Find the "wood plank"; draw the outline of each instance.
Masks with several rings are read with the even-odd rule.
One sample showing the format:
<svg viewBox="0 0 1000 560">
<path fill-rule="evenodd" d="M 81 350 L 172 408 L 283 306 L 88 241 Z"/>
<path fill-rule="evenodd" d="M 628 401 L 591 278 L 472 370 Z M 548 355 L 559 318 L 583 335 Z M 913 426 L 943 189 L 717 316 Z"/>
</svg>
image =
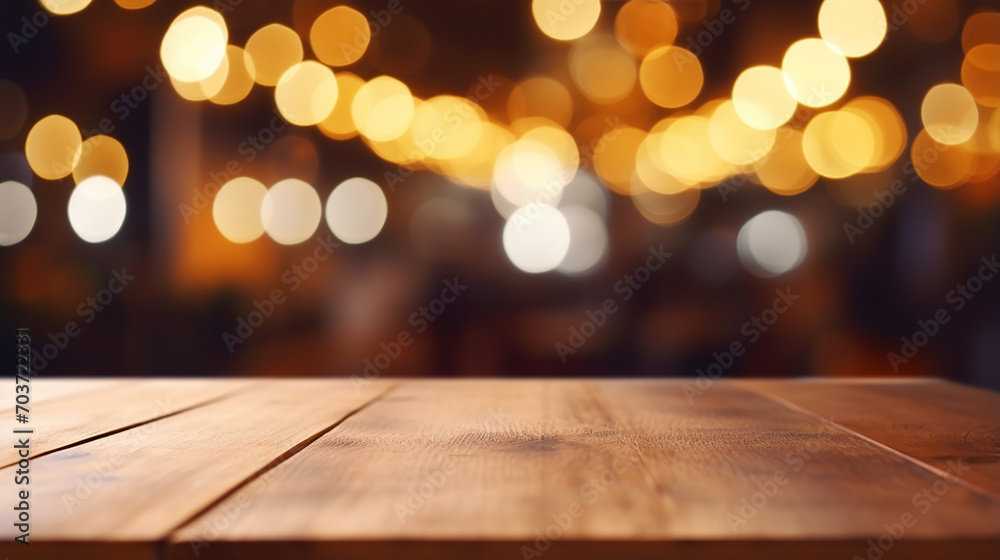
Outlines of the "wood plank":
<svg viewBox="0 0 1000 560">
<path fill-rule="evenodd" d="M 58 378 L 44 377 L 35 375 L 30 381 L 31 403 L 35 404 L 82 393 L 100 390 L 107 390 L 115 386 L 123 386 L 138 383 L 138 379 L 106 378 Z M 14 413 L 14 406 L 0 409 L 0 416 L 6 420 Z"/>
<path fill-rule="evenodd" d="M 256 382 L 244 380 L 196 379 L 157 379 L 112 385 L 106 388 L 69 394 L 62 398 L 47 400 L 31 405 L 28 427 L 35 431 L 31 436 L 31 452 L 33 457 L 95 437 L 166 416 L 248 388 Z M 0 447 L 0 468 L 16 464 L 18 460 L 17 451 L 10 446 Z"/>
<path fill-rule="evenodd" d="M 635 456 L 596 397 L 592 385 L 577 382 L 480 380 L 402 382 L 396 390 L 356 415 L 277 468 L 265 479 L 257 480 L 172 536 L 178 556 L 225 557 L 234 553 L 229 545 L 243 541 L 280 543 L 254 551 L 254 559 L 283 554 L 285 541 L 309 542 L 315 553 L 336 552 L 342 540 L 366 540 L 378 551 L 400 539 L 432 540 L 508 539 L 505 551 L 509 557 L 520 554 L 517 539 L 535 535 L 572 507 L 585 507 L 592 491 L 602 504 L 573 522 L 567 532 L 576 536 L 638 536 L 654 533 L 666 514 L 661 503 L 647 498 L 655 491 L 640 468 L 625 468 Z M 588 481 L 607 472 L 621 482 L 619 491 L 602 495 Z M 219 521 L 236 507 L 241 515 L 225 524 Z M 623 473 L 612 473 L 615 464 Z"/>
<path fill-rule="evenodd" d="M 763 539 L 832 538 L 877 537 L 884 531 L 883 524 L 898 521 L 901 515 L 914 509 L 913 496 L 940 481 L 940 477 L 907 459 L 814 416 L 799 412 L 728 382 L 719 382 L 689 401 L 683 391 L 688 382 L 600 382 L 611 408 L 623 418 L 636 437 L 660 488 L 677 507 L 670 529 L 674 536 L 721 538 L 736 536 Z M 907 531 L 907 538 L 997 538 L 1000 534 L 1000 502 L 957 484 L 948 484 L 945 499 L 941 499 Z M 778 483 L 777 477 L 785 480 L 763 508 L 746 509 L 743 502 Z"/>
<path fill-rule="evenodd" d="M 260 479 L 255 480 L 171 536 L 170 552 L 176 558 L 358 557 L 372 558 L 406 551 L 410 557 L 512 558 L 534 547 L 547 558 L 661 557 L 665 554 L 686 554 L 685 558 L 756 557 L 809 551 L 811 557 L 840 558 L 866 554 L 868 538 L 877 539 L 906 513 L 916 520 L 894 548 L 917 557 L 949 557 L 959 549 L 967 558 L 991 558 L 1000 552 L 1000 501 L 958 485 L 948 484 L 922 466 L 842 429 L 727 382 L 719 382 L 689 405 L 683 391 L 684 381 L 561 382 L 557 381 L 404 382 L 397 390 L 360 412 Z M 944 483 L 946 493 L 924 513 L 913 501 L 915 494 Z M 740 510 L 771 483 L 775 489 L 760 508 Z M 546 531 L 559 536 L 548 546 L 538 537 Z M 755 552 L 740 547 L 748 543 L 763 543 Z M 577 512 L 564 529 L 556 523 Z M 818 551 L 815 542 L 833 543 Z"/>
<path fill-rule="evenodd" d="M 369 390 L 357 392 L 348 381 L 286 381 L 262 383 L 242 393 L 144 425 L 141 435 L 130 429 L 31 461 L 32 544 L 19 551 L 18 558 L 60 558 L 60 548 L 70 542 L 99 548 L 101 543 L 138 546 L 150 554 L 168 533 L 271 464 L 298 449 L 379 394 L 389 384 L 375 383 Z M 14 495 L 13 467 L 0 471 L 3 507 L 10 511 L 9 497 Z M 0 525 L 0 540 L 9 542 L 13 535 L 10 524 Z"/>
<path fill-rule="evenodd" d="M 864 382 L 820 380 L 757 380 L 740 383 L 762 393 L 785 401 L 821 416 L 832 418 L 840 425 L 942 471 L 947 471 L 950 463 L 958 461 L 971 467 L 962 482 L 1000 498 L 1000 394 L 938 380 L 924 380 L 915 383 L 877 382 L 870 380 Z"/>
</svg>

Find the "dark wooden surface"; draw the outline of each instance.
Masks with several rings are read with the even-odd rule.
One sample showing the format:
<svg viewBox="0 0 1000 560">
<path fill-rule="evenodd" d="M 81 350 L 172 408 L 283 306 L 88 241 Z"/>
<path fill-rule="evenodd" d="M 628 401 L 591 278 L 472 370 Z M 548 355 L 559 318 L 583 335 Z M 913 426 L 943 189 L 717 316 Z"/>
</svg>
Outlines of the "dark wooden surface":
<svg viewBox="0 0 1000 560">
<path fill-rule="evenodd" d="M 32 381 L 31 546 L 13 543 L 16 455 L 11 444 L 0 448 L 3 521 L 0 558 L 168 559 L 173 558 L 685 558 L 1000 558 L 1000 395 L 937 380 L 791 380 L 718 381 L 707 387 L 683 380 L 382 380 L 360 385 L 347 380 L 39 380 Z M 14 426 L 12 409 L 4 411 L 6 425 Z"/>
</svg>

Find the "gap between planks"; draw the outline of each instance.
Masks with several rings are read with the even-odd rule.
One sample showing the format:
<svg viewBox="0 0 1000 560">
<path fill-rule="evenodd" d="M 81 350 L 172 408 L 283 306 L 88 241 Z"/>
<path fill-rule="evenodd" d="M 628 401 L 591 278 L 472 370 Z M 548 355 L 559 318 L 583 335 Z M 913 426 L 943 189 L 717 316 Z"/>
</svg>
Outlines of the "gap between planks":
<svg viewBox="0 0 1000 560">
<path fill-rule="evenodd" d="M 204 515 L 233 495 L 305 449 L 323 436 L 335 429 L 348 419 L 380 400 L 400 386 L 398 382 L 391 382 L 388 386 L 376 395 L 345 414 L 339 419 L 328 426 L 307 437 L 278 456 L 252 474 L 219 495 L 212 501 L 165 533 L 163 537 L 154 544 L 154 556 L 159 560 L 171 560 L 171 539 L 174 534 Z"/>
<path fill-rule="evenodd" d="M 970 490 L 1000 503 L 1000 495 L 975 483 L 970 482 L 962 477 L 957 477 L 938 467 L 897 449 L 835 421 L 833 417 L 828 418 L 803 406 L 793 402 L 781 396 L 770 393 L 764 388 L 751 383 L 744 383 L 736 380 L 736 386 L 743 390 L 757 394 L 785 407 L 818 419 L 823 423 L 827 423 L 849 434 L 859 438 L 917 465 L 939 477 L 949 480 L 955 479 L 958 484 Z"/>
</svg>

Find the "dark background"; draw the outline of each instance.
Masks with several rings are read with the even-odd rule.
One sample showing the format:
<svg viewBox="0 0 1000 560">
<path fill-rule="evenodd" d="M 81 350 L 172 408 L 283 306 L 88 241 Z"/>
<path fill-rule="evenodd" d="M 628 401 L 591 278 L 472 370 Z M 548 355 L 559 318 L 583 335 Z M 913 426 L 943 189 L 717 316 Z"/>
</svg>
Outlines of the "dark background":
<svg viewBox="0 0 1000 560">
<path fill-rule="evenodd" d="M 322 222 L 314 239 L 288 248 L 265 238 L 237 248 L 212 228 L 209 208 L 187 225 L 176 201 L 186 202 L 237 154 L 238 144 L 268 124 L 273 108 L 272 89 L 256 86 L 247 100 L 227 107 L 181 101 L 165 81 L 122 120 L 111 106 L 157 65 L 160 39 L 173 17 L 196 2 L 160 0 L 144 10 L 126 11 L 107 0 L 98 0 L 77 15 L 53 17 L 15 54 L 7 41 L 0 45 L 0 78 L 18 83 L 28 95 L 28 117 L 22 131 L 0 145 L 0 154 L 22 151 L 30 125 L 50 113 L 66 114 L 85 130 L 110 117 L 129 156 L 128 213 L 122 230 L 108 242 L 91 245 L 75 236 L 65 214 L 73 179 L 32 181 L 40 215 L 32 233 L 21 244 L 0 248 L 0 330 L 12 372 L 14 328 L 29 327 L 37 351 L 75 320 L 82 328 L 53 358 L 35 360 L 39 375 L 102 376 L 358 376 L 404 330 L 414 338 L 382 373 L 394 376 L 695 376 L 735 341 L 748 342 L 740 326 L 772 305 L 775 290 L 789 288 L 801 298 L 726 371 L 725 376 L 940 376 L 1000 390 L 1000 279 L 987 284 L 965 308 L 955 312 L 945 295 L 999 249 L 1000 178 L 943 192 L 903 174 L 909 150 L 885 172 L 819 182 L 801 196 L 781 197 L 751 183 L 724 199 L 716 189 L 706 190 L 690 219 L 668 228 L 644 221 L 627 196 L 611 195 L 609 252 L 601 265 L 584 276 L 523 274 L 506 259 L 500 238 L 503 222 L 484 191 L 455 185 L 430 172 L 419 172 L 391 190 L 382 178 L 389 166 L 358 140 L 332 142 L 313 128 L 287 127 L 252 163 L 240 160 L 243 170 L 264 180 L 305 174 L 323 197 L 347 177 L 366 176 L 383 185 L 389 201 L 389 220 L 377 239 L 359 246 L 343 245 L 291 294 L 281 275 L 307 257 L 329 232 Z M 466 94 L 484 74 L 507 78 L 485 105 L 502 104 L 511 83 L 537 71 L 564 77 L 567 46 L 543 37 L 532 22 L 529 2 L 478 0 L 459 2 L 404 1 L 403 25 L 383 28 L 367 54 L 348 70 L 366 78 L 385 73 L 404 79 L 415 95 Z M 929 2 L 869 57 L 851 60 L 852 84 L 845 98 L 876 94 L 891 101 L 904 117 L 910 141 L 920 129 L 920 102 L 936 82 L 959 82 L 961 25 L 970 14 L 997 1 Z M 700 56 L 707 83 L 694 105 L 726 95 L 738 72 L 754 64 L 779 64 L 784 48 L 796 39 L 816 35 L 817 2 L 753 1 Z M 765 209 L 783 209 L 801 219 L 810 243 L 805 263 L 785 275 L 765 280 L 749 274 L 736 257 L 735 235 L 748 219 Z M 674 256 L 564 364 L 555 348 L 614 292 L 615 283 L 644 263 L 648 248 L 662 246 Z M 309 11 L 335 2 L 245 0 L 225 15 L 233 44 L 243 45 L 253 31 L 272 21 L 307 30 Z M 893 372 L 886 355 L 943 306 L 953 318 L 913 359 Z M 842 227 L 898 177 L 908 190 L 851 245 Z M 277 287 L 290 297 L 231 354 L 222 337 Z M 408 317 L 439 295 L 446 278 L 469 286 L 424 332 L 418 333 Z M 422 231 L 411 223 L 417 207 L 443 196 L 465 209 L 464 218 L 438 224 L 435 232 Z M 122 266 L 136 278 L 86 325 L 77 307 L 99 292 Z M 682 23 L 676 44 L 683 46 L 727 1 L 673 3 L 690 21 Z M 0 31 L 17 33 L 41 8 L 33 1 L 5 1 L 0 8 Z M 202 159 L 188 182 L 162 180 L 173 150 L 194 150 Z M 165 107 L 183 116 L 191 136 L 157 141 L 158 111 Z M 645 129 L 668 113 L 658 110 L 646 115 L 626 115 L 622 121 Z M 597 29 L 610 32 L 617 4 L 607 2 Z M 385 2 L 350 2 L 363 13 L 384 8 Z M 945 36 L 928 42 L 926 28 Z"/>
</svg>

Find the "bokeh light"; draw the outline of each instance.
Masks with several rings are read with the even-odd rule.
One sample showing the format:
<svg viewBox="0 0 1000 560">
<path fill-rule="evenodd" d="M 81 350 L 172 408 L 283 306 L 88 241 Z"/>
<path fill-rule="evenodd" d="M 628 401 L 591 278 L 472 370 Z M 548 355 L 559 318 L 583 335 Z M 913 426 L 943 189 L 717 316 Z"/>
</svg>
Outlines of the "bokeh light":
<svg viewBox="0 0 1000 560">
<path fill-rule="evenodd" d="M 902 117 L 894 106 L 883 98 L 867 96 L 853 99 L 842 107 L 842 111 L 850 112 L 864 119 L 872 132 L 874 144 L 873 158 L 862 171 L 871 172 L 883 170 L 893 164 L 904 151 L 907 143 L 907 131 Z"/>
<path fill-rule="evenodd" d="M 119 6 L 125 9 L 132 10 L 136 10 L 140 9 L 145 8 L 153 4 L 157 0 L 115 0 L 115 3 Z"/>
<path fill-rule="evenodd" d="M 10 246 L 18 243 L 27 237 L 34 226 L 37 216 L 37 204 L 31 190 L 26 186 L 15 181 L 2 181 L 0 185 L 0 246 Z"/>
<path fill-rule="evenodd" d="M 388 210 L 387 200 L 381 188 L 373 182 L 365 178 L 355 177 L 346 180 L 333 189 L 327 201 L 325 209 L 325 216 L 328 227 L 338 239 L 350 244 L 364 243 L 376 237 L 386 222 Z"/>
<path fill-rule="evenodd" d="M 103 135 L 94 135 L 83 142 L 76 157 L 78 161 L 72 173 L 75 182 L 79 183 L 90 176 L 102 175 L 110 178 L 118 184 L 124 186 L 129 171 L 129 162 L 127 154 L 121 143 L 114 138 Z"/>
<path fill-rule="evenodd" d="M 655 224 L 663 226 L 673 226 L 681 223 L 690 217 L 697 207 L 702 191 L 698 189 L 688 189 L 672 194 L 665 194 L 648 189 L 641 181 L 634 181 L 631 191 L 631 199 L 636 208 L 644 218 Z"/>
<path fill-rule="evenodd" d="M 357 136 L 358 132 L 351 113 L 353 101 L 356 94 L 365 82 L 358 76 L 348 72 L 341 72 L 336 74 L 338 90 L 338 100 L 330 114 L 318 124 L 320 131 L 326 136 L 335 140 L 345 140 Z"/>
<path fill-rule="evenodd" d="M 508 98 L 508 115 L 511 122 L 530 117 L 542 117 L 550 120 L 564 127 L 568 125 L 573 115 L 573 104 L 571 94 L 562 84 L 555 80 L 544 76 L 534 76 L 524 80 L 513 88 Z"/>
<path fill-rule="evenodd" d="M 811 107 L 821 107 L 829 105 L 841 98 L 847 90 L 851 79 L 851 72 L 848 62 L 844 56 L 833 49 L 826 41 L 816 38 L 807 38 L 794 43 L 786 50 L 781 67 L 785 75 L 785 83 L 788 90 L 799 103 Z"/>
<path fill-rule="evenodd" d="M 57 15 L 70 15 L 78 12 L 89 6 L 92 0 L 40 0 L 40 2 L 45 9 L 51 13 Z"/>
<path fill-rule="evenodd" d="M 569 64 L 571 77 L 581 93 L 591 101 L 603 104 L 610 104 L 623 100 L 634 88 L 636 77 L 636 68 L 634 58 L 619 43 L 609 36 L 595 34 L 580 41 L 571 51 Z"/>
<path fill-rule="evenodd" d="M 824 0 L 820 7 L 818 18 L 819 31 L 823 39 L 842 55 L 849 57 L 860 57 L 868 54 L 875 50 L 885 38 L 888 26 L 884 9 L 878 0 Z"/>
<path fill-rule="evenodd" d="M 303 60 L 304 51 L 301 41 L 297 33 L 292 29 L 280 24 L 269 24 L 256 31 L 248 40 L 245 46 L 245 51 L 251 57 L 254 70 L 253 78 L 257 83 L 267 86 L 276 86 L 284 73 L 290 68 Z"/>
<path fill-rule="evenodd" d="M 327 67 L 315 61 L 305 61 L 292 66 L 282 75 L 275 89 L 275 103 L 282 116 L 290 123 L 301 126 L 314 125 L 326 119 L 334 109 L 338 96 L 338 84 L 333 72 Z"/>
<path fill-rule="evenodd" d="M 28 106 L 25 94 L 21 87 L 10 81 L 0 79 L 0 107 L 4 107 L 0 114 L 0 141 L 8 140 L 21 131 L 27 118 Z"/>
<path fill-rule="evenodd" d="M 710 120 L 704 116 L 688 115 L 675 119 L 663 132 L 660 142 L 660 157 L 666 171 L 679 180 L 694 187 L 700 183 L 710 183 L 721 180 L 733 170 L 733 166 L 721 158 L 712 147 L 709 130 Z"/>
<path fill-rule="evenodd" d="M 75 233 L 83 240 L 89 243 L 99 243 L 110 239 L 120 230 L 126 215 L 126 201 L 122 187 L 107 176 L 93 176 L 81 181 L 74 189 L 68 202 L 68 214 L 70 223 Z"/>
<path fill-rule="evenodd" d="M 968 90 L 978 104 L 987 107 L 1000 107 L 1000 44 L 982 44 L 973 47 L 968 51 L 961 67 L 961 75 L 962 83 Z M 1000 35 L 995 39 L 1000 43 Z"/>
<path fill-rule="evenodd" d="M 519 140 L 504 148 L 497 156 L 493 172 L 493 190 L 512 206 L 518 207 L 531 204 L 557 205 L 563 189 L 572 177 L 567 173 L 558 155 L 549 147 L 538 142 L 526 140 Z M 497 208 L 503 214 L 503 208 Z"/>
<path fill-rule="evenodd" d="M 544 34 L 554 39 L 565 41 L 577 39 L 588 33 L 594 27 L 601 13 L 601 0 L 574 0 L 570 2 L 563 0 L 532 0 L 532 13 L 537 26 Z"/>
<path fill-rule="evenodd" d="M 371 29 L 367 20 L 363 14 L 352 8 L 345 6 L 336 6 L 320 15 L 314 22 L 309 33 L 309 39 L 314 53 L 319 60 L 331 66 L 346 66 L 354 63 L 364 54 L 371 40 Z"/>
<path fill-rule="evenodd" d="M 741 120 L 751 127 L 764 130 L 774 129 L 786 123 L 793 116 L 798 103 L 786 86 L 783 72 L 778 68 L 771 66 L 754 66 L 743 71 L 734 82 L 732 97 L 735 109 Z"/>
<path fill-rule="evenodd" d="M 315 233 L 322 216 L 322 205 L 318 194 L 311 185 L 299 179 L 290 178 L 278 182 L 268 189 L 261 204 L 261 219 L 266 233 L 274 240 L 283 245 L 293 245 L 305 241 Z"/>
<path fill-rule="evenodd" d="M 926 129 L 919 132 L 911 147 L 911 162 L 916 173 L 923 181 L 932 186 L 943 189 L 953 188 L 962 184 L 973 175 L 976 161 L 975 153 L 963 144 L 952 144 L 939 142 Z"/>
<path fill-rule="evenodd" d="M 228 38 L 228 29 L 222 16 L 218 12 L 202 6 L 198 6 L 183 12 L 174 19 L 164 36 L 161 44 L 160 55 L 164 67 L 172 78 L 185 82 L 198 82 L 207 78 L 216 72 L 225 57 Z"/>
<path fill-rule="evenodd" d="M 982 11 L 969 17 L 964 26 L 961 40 L 964 52 L 967 52 L 977 46 L 985 44 L 995 44 L 1000 43 L 1000 12 L 992 11 Z"/>
<path fill-rule="evenodd" d="M 370 139 L 383 142 L 395 139 L 408 131 L 415 112 L 415 103 L 409 89 L 403 82 L 388 76 L 379 76 L 363 84 L 356 93 L 352 102 L 352 116 L 355 126 L 361 134 Z"/>
<path fill-rule="evenodd" d="M 820 175 L 830 178 L 843 178 L 862 171 L 875 159 L 875 137 L 867 121 L 851 111 L 831 111 L 819 115 L 812 119 L 806 127 L 803 134 L 803 152 L 808 163 Z"/>
<path fill-rule="evenodd" d="M 252 178 L 241 176 L 230 180 L 219 189 L 213 202 L 212 212 L 215 225 L 221 234 L 230 241 L 236 243 L 248 243 L 261 237 L 265 231 L 262 219 L 262 204 L 268 190 L 264 184 Z"/>
<path fill-rule="evenodd" d="M 643 141 L 647 136 L 646 131 L 633 127 L 623 127 L 618 129 L 610 130 L 603 136 L 594 151 L 593 158 L 594 171 L 610 189 L 621 194 L 629 194 L 631 187 L 631 183 L 636 164 L 636 156 Z"/>
<path fill-rule="evenodd" d="M 215 93 L 208 97 L 211 102 L 221 105 L 231 105 L 245 99 L 252 89 L 254 83 L 255 69 L 253 61 L 249 54 L 242 48 L 228 44 L 226 57 L 227 71 L 223 82 Z"/>
<path fill-rule="evenodd" d="M 607 229 L 602 218 L 591 210 L 587 208 L 578 206 L 562 206 L 558 209 L 564 216 L 570 231 L 570 242 L 565 256 L 557 267 L 558 271 L 569 274 L 581 274 L 589 271 L 600 263 L 606 254 L 609 242 Z"/>
<path fill-rule="evenodd" d="M 429 157 L 439 160 L 455 159 L 468 154 L 476 148 L 484 129 L 482 123 L 487 118 L 479 107 L 467 99 L 454 96 L 443 95 L 434 97 L 419 105 L 414 114 L 410 132 L 416 147 Z"/>
<path fill-rule="evenodd" d="M 620 8 L 615 18 L 614 30 L 618 41 L 636 55 L 643 56 L 656 47 L 673 43 L 678 31 L 678 24 L 676 14 L 670 5 L 659 0 L 630 0 Z"/>
<path fill-rule="evenodd" d="M 740 260 L 752 274 L 765 278 L 778 276 L 795 268 L 804 260 L 807 250 L 807 240 L 804 229 L 796 217 L 783 211 L 769 210 L 756 215 L 744 224 L 737 237 L 737 249 Z"/>
<path fill-rule="evenodd" d="M 805 158 L 802 143 L 802 134 L 799 130 L 784 127 L 776 131 L 776 143 L 771 152 L 756 166 L 756 174 L 762 185 L 777 194 L 789 196 L 801 193 L 810 188 L 818 179 L 818 175 Z"/>
<path fill-rule="evenodd" d="M 775 133 L 773 129 L 763 130 L 749 126 L 739 117 L 732 101 L 726 101 L 716 107 L 709 121 L 709 138 L 711 145 L 717 154 L 724 160 L 735 165 L 745 165 L 753 163 L 765 157 L 772 148 L 775 142 Z"/>
<path fill-rule="evenodd" d="M 960 144 L 971 138 L 977 127 L 979 120 L 978 110 L 973 95 L 961 85 L 949 83 L 935 85 L 926 93 L 921 106 L 921 120 L 928 134 L 936 141 L 944 144 L 953 145 Z"/>
<path fill-rule="evenodd" d="M 671 108 L 681 107 L 693 101 L 699 94 L 703 85 L 704 77 L 701 65 L 697 57 L 691 52 L 682 48 L 673 46 L 661 46 L 651 51 L 642 61 L 639 73 L 640 84 L 645 95 L 654 103 L 662 107 Z"/>
<path fill-rule="evenodd" d="M 25 146 L 25 154 L 32 169 L 38 176 L 45 179 L 54 180 L 68 176 L 76 165 L 82 143 L 82 138 L 79 130 L 73 121 L 61 115 L 50 115 L 38 121 L 28 133 Z"/>
<path fill-rule="evenodd" d="M 509 260 L 520 270 L 530 273 L 542 273 L 556 269 L 566 256 L 570 245 L 570 227 L 564 215 L 557 208 L 544 204 L 531 204 L 520 208 L 512 214 L 505 224 L 502 237 L 504 250 Z"/>
</svg>

